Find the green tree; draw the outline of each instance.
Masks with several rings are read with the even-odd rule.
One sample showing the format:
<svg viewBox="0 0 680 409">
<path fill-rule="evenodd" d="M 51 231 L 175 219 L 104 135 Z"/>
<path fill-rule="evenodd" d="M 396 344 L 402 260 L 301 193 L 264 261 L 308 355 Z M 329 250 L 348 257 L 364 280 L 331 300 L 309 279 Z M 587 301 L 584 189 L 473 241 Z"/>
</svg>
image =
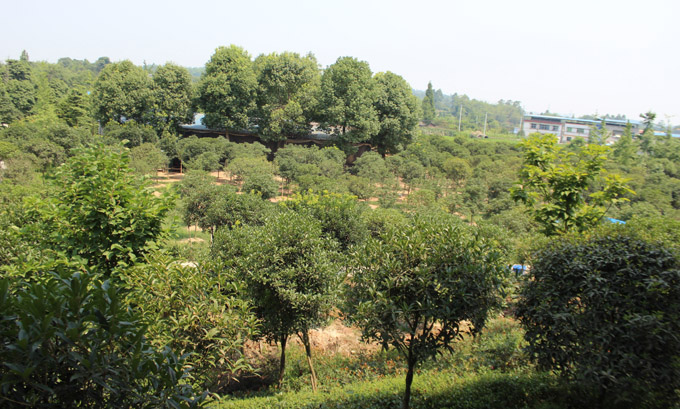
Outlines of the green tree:
<svg viewBox="0 0 680 409">
<path fill-rule="evenodd" d="M 336 242 L 323 236 L 320 223 L 307 215 L 284 211 L 274 215 L 261 226 L 250 226 L 229 230 L 221 230 L 216 237 L 215 251 L 219 254 L 225 264 L 243 278 L 248 296 L 254 307 L 254 312 L 262 321 L 262 335 L 280 344 L 281 352 L 279 376 L 278 380 L 280 385 L 284 375 L 286 345 L 291 335 L 298 333 L 305 348 L 311 375 L 312 388 L 316 390 L 317 382 L 312 360 L 309 330 L 317 327 L 325 321 L 333 305 L 334 292 L 339 283 L 338 266 L 335 261 Z"/>
<path fill-rule="evenodd" d="M 335 63 L 331 65 L 324 71 L 321 81 L 320 114 L 324 127 L 330 130 L 339 137 L 342 144 L 370 141 L 380 130 L 380 124 L 373 104 L 375 97 L 371 71 L 367 62 L 360 61 L 351 57 L 340 57 Z"/>
<path fill-rule="evenodd" d="M 255 106 L 255 100 L 257 88 L 257 79 L 250 55 L 243 49 L 234 45 L 228 47 L 218 47 L 206 65 L 205 72 L 198 85 L 198 94 L 197 103 L 205 114 L 204 122 L 206 126 L 213 128 L 228 128 L 247 129 L 250 125 L 249 118 Z"/>
<path fill-rule="evenodd" d="M 633 141 L 632 132 L 632 126 L 630 122 L 627 122 L 626 127 L 623 133 L 618 141 L 614 144 L 613 149 L 613 154 L 618 162 L 624 165 L 630 165 L 633 160 L 634 160 L 637 153 L 637 147 Z"/>
<path fill-rule="evenodd" d="M 121 123 L 131 119 L 139 123 L 146 123 L 150 111 L 154 104 L 154 95 L 152 81 L 143 69 L 134 65 L 131 61 L 126 60 L 121 62 L 109 64 L 101 71 L 93 87 L 92 98 L 94 117 L 103 124 L 113 121 Z"/>
<path fill-rule="evenodd" d="M 405 148 L 413 139 L 418 122 L 421 115 L 419 110 L 417 98 L 413 95 L 410 85 L 400 76 L 389 72 L 379 73 L 374 76 L 375 91 L 374 108 L 377 114 L 379 123 L 379 132 L 371 138 L 371 143 L 383 156 L 388 153 L 397 153 Z"/>
<path fill-rule="evenodd" d="M 87 119 L 89 115 L 88 114 L 89 101 L 86 93 L 81 89 L 77 88 L 73 88 L 68 91 L 68 94 L 56 105 L 56 112 L 57 116 L 65 121 L 69 126 L 74 127 L 84 123 Z"/>
<path fill-rule="evenodd" d="M 257 57 L 254 62 L 258 82 L 257 103 L 258 132 L 265 141 L 277 141 L 284 140 L 289 137 L 304 136 L 310 133 L 310 123 L 315 113 L 320 84 L 320 75 L 317 61 L 313 55 L 309 54 L 303 57 L 296 53 L 286 52 L 280 54 L 274 53 Z"/>
<path fill-rule="evenodd" d="M 163 130 L 175 131 L 179 125 L 192 122 L 193 118 L 192 100 L 193 96 L 193 86 L 191 81 L 191 77 L 187 69 L 171 63 L 166 63 L 155 71 L 153 78 L 154 90 L 155 96 L 154 123 L 159 133 Z"/>
<path fill-rule="evenodd" d="M 130 167 L 139 174 L 143 175 L 147 175 L 151 173 L 156 173 L 158 169 L 167 167 L 168 162 L 168 158 L 155 144 L 149 143 L 144 143 L 131 149 L 129 153 L 130 159 Z"/>
<path fill-rule="evenodd" d="M 28 61 L 16 60 L 7 60 L 6 69 L 2 79 L 11 105 L 3 109 L 10 112 L 19 112 L 22 117 L 30 114 L 37 101 L 37 94 L 38 88 L 33 73 L 33 69 Z"/>
<path fill-rule="evenodd" d="M 609 147 L 596 145 L 587 145 L 577 153 L 566 152 L 557 146 L 557 138 L 550 134 L 534 134 L 521 143 L 524 150 L 524 163 L 519 175 L 519 180 L 511 191 L 513 199 L 526 205 L 536 221 L 547 235 L 563 234 L 573 230 L 584 231 L 594 227 L 602 218 L 612 204 L 628 201 L 623 195 L 634 193 L 618 174 L 605 174 L 603 167 Z M 588 191 L 595 180 L 603 186 L 602 190 Z"/>
<path fill-rule="evenodd" d="M 435 106 L 434 93 L 431 81 L 430 83 L 429 81 L 425 96 L 422 102 L 423 121 L 428 124 L 432 123 L 436 115 Z"/>
<path fill-rule="evenodd" d="M 114 269 L 131 265 L 142 255 L 148 252 L 164 234 L 162 223 L 170 205 L 169 197 L 155 197 L 147 182 L 134 175 L 128 166 L 129 158 L 128 152 L 122 148 L 98 145 L 76 150 L 76 154 L 57 170 L 54 186 L 47 199 L 35 197 L 28 203 L 28 211 L 38 223 L 27 227 L 26 234 L 45 248 L 63 253 L 71 257 L 81 256 L 91 266 L 97 267 L 110 274 Z"/>
<path fill-rule="evenodd" d="M 594 390 L 599 407 L 672 407 L 672 402 L 677 402 L 677 391 L 680 386 L 680 368 L 677 364 L 680 354 L 680 339 L 676 336 L 680 330 L 680 262 L 670 251 L 661 246 L 643 241 L 625 227 L 596 232 L 593 236 L 574 236 L 555 239 L 533 255 L 528 278 L 522 287 L 517 313 L 526 331 L 529 351 L 542 368 L 556 370 Z"/>
<path fill-rule="evenodd" d="M 444 350 L 453 350 L 453 341 L 466 332 L 477 333 L 482 329 L 490 310 L 498 306 L 501 275 L 504 269 L 500 254 L 490 241 L 455 218 L 439 216 L 417 216 L 407 225 L 394 226 L 381 233 L 379 238 L 371 238 L 354 254 L 355 266 L 351 268 L 350 279 L 345 287 L 346 312 L 349 319 L 361 328 L 363 339 L 377 341 L 386 348 L 393 346 L 407 361 L 406 385 L 402 408 L 409 408 L 411 385 L 416 365 Z M 459 324 L 463 321 L 470 322 L 469 331 Z"/>
</svg>

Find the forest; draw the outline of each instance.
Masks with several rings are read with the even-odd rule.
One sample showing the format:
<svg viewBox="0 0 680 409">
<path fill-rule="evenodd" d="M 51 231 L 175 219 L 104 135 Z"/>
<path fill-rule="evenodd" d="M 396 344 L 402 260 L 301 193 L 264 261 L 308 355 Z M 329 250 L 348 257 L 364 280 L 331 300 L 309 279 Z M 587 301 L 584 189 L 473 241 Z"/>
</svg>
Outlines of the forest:
<svg viewBox="0 0 680 409">
<path fill-rule="evenodd" d="M 201 70 L 172 64 L 137 66 L 128 61 L 58 59 L 57 63 L 31 61 L 27 52 L 0 65 L 0 407 L 213 408 L 678 408 L 680 382 L 680 140 L 655 133 L 654 115 L 645 114 L 645 131 L 635 136 L 628 130 L 611 146 L 579 139 L 560 145 L 552 134 L 513 134 L 524 114 L 519 100 L 492 104 L 428 87 L 421 93 L 392 71 L 373 73 L 368 62 L 345 56 L 322 70 L 314 56 L 287 52 L 253 56 L 235 45 L 217 48 Z M 216 136 L 205 137 L 184 128 L 199 112 Z M 253 143 L 230 140 L 230 134 L 248 135 Z M 308 144 L 316 132 L 329 137 Z"/>
</svg>

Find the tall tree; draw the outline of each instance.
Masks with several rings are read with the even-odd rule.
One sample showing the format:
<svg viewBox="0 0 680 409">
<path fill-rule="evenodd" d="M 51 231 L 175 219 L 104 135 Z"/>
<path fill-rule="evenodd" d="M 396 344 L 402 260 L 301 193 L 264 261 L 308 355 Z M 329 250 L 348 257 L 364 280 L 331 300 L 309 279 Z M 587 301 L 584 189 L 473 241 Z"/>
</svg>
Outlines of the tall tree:
<svg viewBox="0 0 680 409">
<path fill-rule="evenodd" d="M 376 74 L 373 80 L 375 87 L 375 94 L 374 107 L 377 113 L 379 122 L 379 132 L 371 138 L 371 144 L 376 147 L 383 156 L 387 153 L 397 153 L 412 141 L 420 116 L 417 98 L 413 95 L 410 85 L 400 76 L 390 72 Z"/>
<path fill-rule="evenodd" d="M 632 126 L 630 122 L 627 122 L 625 129 L 619 140 L 614 144 L 613 149 L 613 153 L 615 158 L 621 163 L 625 165 L 629 165 L 634 158 L 637 152 L 637 147 L 634 142 L 632 136 Z"/>
<path fill-rule="evenodd" d="M 226 47 L 218 47 L 206 65 L 205 72 L 198 85 L 198 104 L 205 114 L 204 121 L 205 125 L 212 128 L 237 128 L 244 129 L 249 127 L 250 123 L 249 117 L 254 109 L 257 86 L 257 81 L 251 57 L 243 48 L 233 45 Z"/>
<path fill-rule="evenodd" d="M 324 71 L 321 82 L 321 96 L 320 115 L 324 126 L 339 136 L 341 143 L 367 142 L 379 132 L 379 123 L 377 114 L 373 105 L 374 93 L 371 70 L 367 62 L 361 61 L 351 57 L 341 57 Z"/>
<path fill-rule="evenodd" d="M 257 111 L 256 115 L 259 127 L 258 132 L 264 140 L 271 141 L 284 140 L 288 137 L 300 136 L 308 134 L 310 130 L 310 123 L 316 108 L 320 84 L 320 73 L 316 59 L 311 53 L 303 57 L 296 53 L 285 52 L 281 54 L 274 53 L 257 57 L 254 62 L 258 82 L 257 99 Z"/>
<path fill-rule="evenodd" d="M 425 96 L 422 102 L 423 120 L 426 124 L 431 124 L 435 117 L 436 116 L 434 91 L 431 83 L 429 81 Z"/>
<path fill-rule="evenodd" d="M 92 97 L 94 117 L 104 124 L 110 121 L 122 123 L 126 120 L 132 119 L 140 123 L 145 123 L 153 104 L 154 98 L 151 79 L 143 69 L 134 65 L 130 60 L 106 65 L 99 75 L 94 85 Z"/>
<path fill-rule="evenodd" d="M 192 102 L 193 94 L 193 88 L 190 75 L 187 69 L 171 63 L 167 63 L 157 69 L 153 76 L 156 106 L 154 110 L 154 124 L 157 130 L 175 130 L 177 126 L 183 123 L 190 123 L 193 118 Z"/>
</svg>

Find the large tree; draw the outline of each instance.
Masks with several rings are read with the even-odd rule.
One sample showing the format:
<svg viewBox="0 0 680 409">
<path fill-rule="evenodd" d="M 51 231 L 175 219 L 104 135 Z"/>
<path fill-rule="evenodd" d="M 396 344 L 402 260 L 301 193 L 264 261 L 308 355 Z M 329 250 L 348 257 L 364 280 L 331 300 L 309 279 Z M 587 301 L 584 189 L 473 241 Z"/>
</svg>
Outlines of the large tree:
<svg viewBox="0 0 680 409">
<path fill-rule="evenodd" d="M 100 73 L 94 85 L 92 99 L 95 118 L 104 124 L 110 121 L 115 121 L 121 123 L 131 119 L 141 123 L 145 122 L 153 105 L 154 97 L 152 86 L 152 81 L 143 69 L 134 65 L 131 61 L 127 60 L 121 62 L 109 64 Z"/>
<path fill-rule="evenodd" d="M 257 109 L 256 114 L 259 133 L 264 140 L 273 141 L 284 140 L 288 137 L 303 136 L 309 133 L 313 114 L 316 108 L 320 82 L 320 73 L 316 59 L 311 53 L 303 57 L 296 53 L 285 52 L 281 54 L 274 53 L 257 57 L 254 62 L 258 80 L 257 101 Z"/>
<path fill-rule="evenodd" d="M 193 115 L 192 105 L 193 89 L 191 81 L 191 77 L 187 69 L 171 63 L 168 63 L 158 68 L 153 77 L 156 104 L 154 112 L 154 124 L 158 130 L 164 129 L 171 130 L 175 130 L 177 126 L 183 123 L 191 123 Z"/>
<path fill-rule="evenodd" d="M 371 71 L 367 62 L 361 61 L 351 57 L 341 57 L 324 71 L 321 82 L 320 116 L 325 127 L 338 135 L 341 143 L 367 142 L 379 132 L 378 116 L 373 105 L 375 95 Z"/>
<path fill-rule="evenodd" d="M 377 113 L 379 122 L 379 131 L 371 139 L 371 144 L 376 147 L 383 156 L 387 153 L 397 153 L 413 140 L 414 135 L 420 116 L 417 98 L 413 95 L 410 85 L 400 76 L 390 72 L 376 74 L 373 80 L 375 87 L 374 109 Z"/>
<path fill-rule="evenodd" d="M 257 79 L 250 55 L 240 47 L 233 45 L 229 47 L 218 47 L 206 65 L 205 72 L 198 85 L 198 106 L 205 112 L 204 122 L 206 126 L 213 128 L 237 128 L 244 129 L 249 127 L 250 123 L 249 118 L 255 107 L 255 101 L 257 86 Z"/>
</svg>

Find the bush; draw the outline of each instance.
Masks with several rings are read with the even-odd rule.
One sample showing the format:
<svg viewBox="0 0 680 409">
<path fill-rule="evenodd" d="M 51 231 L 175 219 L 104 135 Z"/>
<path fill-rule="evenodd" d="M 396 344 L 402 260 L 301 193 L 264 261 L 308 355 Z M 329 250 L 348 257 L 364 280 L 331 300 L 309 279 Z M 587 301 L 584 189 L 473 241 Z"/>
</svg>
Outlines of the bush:
<svg viewBox="0 0 680 409">
<path fill-rule="evenodd" d="M 210 261 L 195 263 L 183 263 L 179 260 L 160 254 L 152 254 L 146 261 L 125 273 L 124 280 L 129 290 L 128 300 L 140 310 L 149 324 L 149 340 L 157 347 L 170 347 L 179 354 L 187 355 L 186 364 L 192 366 L 191 381 L 204 390 L 216 392 L 231 380 L 231 376 L 237 371 L 252 369 L 246 363 L 242 353 L 245 341 L 254 337 L 258 324 L 247 303 L 238 296 L 242 290 L 238 282 L 219 269 L 212 268 Z"/>
<path fill-rule="evenodd" d="M 677 335 L 680 331 L 680 263 L 672 252 L 661 246 L 643 241 L 624 227 L 612 227 L 601 231 L 591 237 L 559 238 L 538 251 L 533 257 L 530 274 L 521 291 L 522 298 L 519 302 L 517 312 L 525 328 L 530 352 L 542 367 L 556 370 L 572 378 L 593 386 L 601 401 L 626 407 L 634 402 L 652 407 L 662 407 L 677 399 L 677 390 L 680 386 L 680 339 Z"/>
<path fill-rule="evenodd" d="M 101 281 L 97 275 L 87 271 L 83 266 L 72 262 L 58 261 L 44 267 L 10 267 L 10 274 L 15 280 L 0 279 L 0 360 L 3 364 L 0 368 L 0 406 L 51 408 L 71 407 L 100 408 L 142 407 L 147 408 L 165 407 L 184 408 L 197 406 L 201 398 L 195 396 L 186 381 L 183 358 L 178 358 L 168 349 L 157 353 L 144 338 L 145 328 L 138 317 L 121 302 L 120 293 L 109 280 Z M 31 277 L 30 281 L 22 280 L 23 276 Z"/>
<path fill-rule="evenodd" d="M 256 173 L 245 176 L 241 191 L 248 193 L 257 193 L 261 195 L 262 199 L 268 199 L 277 196 L 279 186 L 278 182 L 274 179 L 272 174 L 260 173 Z"/>
</svg>

